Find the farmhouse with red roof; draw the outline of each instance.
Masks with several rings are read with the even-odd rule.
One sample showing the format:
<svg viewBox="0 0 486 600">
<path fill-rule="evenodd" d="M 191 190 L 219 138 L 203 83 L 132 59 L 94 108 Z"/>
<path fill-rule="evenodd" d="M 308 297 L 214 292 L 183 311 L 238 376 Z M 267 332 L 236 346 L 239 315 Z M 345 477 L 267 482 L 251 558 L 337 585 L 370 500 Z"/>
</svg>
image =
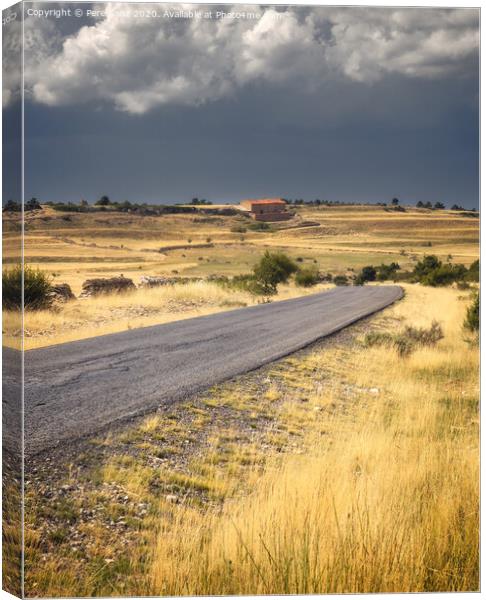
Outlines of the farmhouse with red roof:
<svg viewBox="0 0 486 600">
<path fill-rule="evenodd" d="M 281 221 L 290 219 L 293 215 L 287 211 L 287 204 L 282 198 L 273 198 L 269 199 L 250 199 L 241 201 L 240 208 L 244 211 L 248 212 L 250 217 L 257 221 Z"/>
</svg>

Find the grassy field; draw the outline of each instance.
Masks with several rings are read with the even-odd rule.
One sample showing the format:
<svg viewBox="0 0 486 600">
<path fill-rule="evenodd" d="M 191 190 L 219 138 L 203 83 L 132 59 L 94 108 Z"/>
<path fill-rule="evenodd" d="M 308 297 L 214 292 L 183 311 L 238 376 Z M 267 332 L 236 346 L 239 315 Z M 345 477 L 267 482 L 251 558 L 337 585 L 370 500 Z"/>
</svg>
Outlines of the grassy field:
<svg viewBox="0 0 486 600">
<path fill-rule="evenodd" d="M 82 282 L 89 277 L 115 276 L 121 273 L 136 280 L 142 275 L 172 274 L 175 270 L 181 275 L 234 274 L 247 272 L 255 262 L 255 253 L 266 247 L 285 249 L 292 258 L 302 257 L 306 261 L 316 260 L 320 269 L 342 273 L 369 264 L 398 259 L 406 269 L 426 252 L 432 252 L 444 260 L 452 254 L 452 261 L 470 263 L 478 257 L 479 220 L 453 211 L 434 211 L 410 208 L 405 212 L 389 212 L 378 206 L 358 206 L 354 207 L 305 207 L 297 209 L 297 216 L 291 221 L 272 225 L 271 231 L 254 232 L 248 228 L 253 224 L 244 216 L 190 215 L 140 216 L 122 213 L 59 213 L 46 206 L 42 211 L 26 214 L 25 258 L 29 264 L 43 268 L 53 274 L 55 280 L 69 283 L 76 294 L 80 291 Z M 12 240 L 12 254 L 5 248 L 5 264 L 15 257 L 17 247 L 13 242 L 17 236 L 15 217 L 6 216 L 4 222 L 5 237 Z M 236 232 L 231 229 L 247 229 L 243 232 Z"/>
<path fill-rule="evenodd" d="M 210 215 L 205 213 L 155 216 L 142 216 L 119 212 L 63 213 L 46 206 L 43 210 L 26 213 L 25 234 L 25 262 L 50 274 L 53 283 L 68 283 L 77 296 L 85 279 L 125 275 L 138 284 L 142 275 L 156 275 L 202 277 L 248 273 L 265 249 L 282 250 L 302 266 L 316 267 L 324 273 L 353 275 L 364 266 L 398 261 L 402 269 L 410 270 L 424 254 L 436 254 L 441 260 L 469 264 L 478 258 L 479 220 L 454 211 L 407 208 L 404 213 L 375 206 L 337 207 L 295 207 L 296 216 L 290 221 L 272 225 L 269 231 L 251 231 L 252 222 L 243 216 Z M 164 322 L 254 303 L 256 299 L 248 294 L 226 293 L 212 285 L 198 287 L 156 292 L 140 290 L 124 298 L 119 296 L 73 301 L 55 311 L 27 312 L 25 326 L 26 349 Z M 6 267 L 17 261 L 19 242 L 18 214 L 4 214 L 4 263 Z M 18 339 L 19 325 L 17 316 L 6 311 L 4 317 L 4 343 L 14 346 Z M 302 288 L 288 286 L 280 290 L 277 300 L 305 293 Z"/>
<path fill-rule="evenodd" d="M 26 591 L 29 596 L 155 595 L 429 591 L 478 590 L 479 544 L 478 347 L 461 329 L 470 293 L 452 289 L 405 285 L 406 298 L 380 314 L 291 357 L 217 387 L 182 404 L 164 408 L 138 422 L 91 441 L 27 464 L 26 524 Z M 367 347 L 364 336 L 370 332 L 401 332 L 406 326 L 427 327 L 437 318 L 445 336 L 433 346 L 416 348 L 406 357 L 387 347 Z"/>
<path fill-rule="evenodd" d="M 61 343 L 142 327 L 205 315 L 224 310 L 230 310 L 255 304 L 260 300 L 248 292 L 225 289 L 214 283 L 203 281 L 148 289 L 138 289 L 131 293 L 123 294 L 107 294 L 102 297 L 94 297 L 72 300 L 58 310 L 39 310 L 26 312 L 24 324 L 24 348 L 29 349 L 43 347 L 56 343 Z M 286 299 L 325 290 L 332 286 L 325 284 L 320 284 L 310 289 L 299 288 L 290 284 L 281 287 L 276 300 Z M 20 327 L 18 312 L 4 311 L 9 313 L 9 319 L 5 325 L 4 342 L 15 344 L 15 336 Z"/>
<path fill-rule="evenodd" d="M 352 592 L 468 591 L 479 589 L 479 554 L 478 345 L 462 326 L 474 289 L 436 288 L 404 283 L 405 298 L 383 312 L 290 357 L 223 384 L 92 439 L 82 440 L 25 462 L 26 499 L 26 594 L 32 596 L 193 595 Z M 160 275 L 202 278 L 189 283 L 74 300 L 47 310 L 26 311 L 24 347 L 32 348 L 241 307 L 259 302 L 255 295 L 206 280 L 208 276 L 247 274 L 267 249 L 283 251 L 301 266 L 351 278 L 364 266 L 395 262 L 409 272 L 426 253 L 446 262 L 470 264 L 478 258 L 479 220 L 464 213 L 407 208 L 404 213 L 377 206 L 315 207 L 295 208 L 295 219 L 256 232 L 245 217 L 204 214 L 147 216 L 111 212 L 61 213 L 49 208 L 26 215 L 25 262 L 48 273 L 54 283 L 68 283 L 78 297 L 85 279 L 125 275 L 138 284 L 143 275 Z M 4 214 L 4 264 L 7 268 L 18 260 L 19 216 Z M 407 327 L 429 328 L 436 319 L 445 336 L 425 347 L 414 342 Z M 4 344 L 18 345 L 21 328 L 19 312 L 4 310 Z M 331 283 L 303 289 L 292 281 L 279 286 L 275 301 L 326 289 Z M 370 332 L 377 339 L 407 339 L 411 353 L 399 353 L 399 347 L 368 344 Z M 16 532 L 7 529 L 9 549 L 18 549 Z"/>
</svg>

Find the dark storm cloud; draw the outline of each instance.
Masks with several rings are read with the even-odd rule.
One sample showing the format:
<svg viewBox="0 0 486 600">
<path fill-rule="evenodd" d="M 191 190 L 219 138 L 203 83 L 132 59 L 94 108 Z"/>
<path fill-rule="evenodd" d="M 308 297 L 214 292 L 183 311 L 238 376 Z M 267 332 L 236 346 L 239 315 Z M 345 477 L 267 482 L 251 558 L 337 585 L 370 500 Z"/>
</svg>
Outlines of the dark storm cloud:
<svg viewBox="0 0 486 600">
<path fill-rule="evenodd" d="M 27 113 L 27 193 L 54 200 L 92 199 L 105 192 L 118 199 L 153 202 L 185 201 L 193 195 L 228 201 L 258 195 L 376 201 L 399 195 L 405 200 L 436 200 L 474 205 L 477 201 L 478 157 L 478 14 L 477 10 L 423 9 L 229 7 L 225 10 L 258 11 L 264 16 L 256 20 L 134 19 L 119 18 L 117 5 L 101 6 L 106 16 L 84 21 L 77 32 L 50 20 L 40 27 L 32 20 L 29 26 L 33 42 L 26 57 Z"/>
<path fill-rule="evenodd" d="M 154 5 L 127 5 L 114 3 L 82 10 L 99 10 L 100 17 L 67 36 L 55 18 L 28 17 L 26 24 L 27 37 L 26 86 L 35 101 L 52 106 L 58 106 L 90 101 L 107 102 L 119 110 L 141 115 L 161 105 L 199 105 L 238 93 L 249 84 L 272 83 L 277 90 L 297 85 L 316 94 L 325 82 L 347 80 L 373 84 L 393 73 L 415 78 L 438 78 L 454 74 L 460 76 L 471 71 L 479 42 L 478 11 L 448 9 L 308 8 L 243 6 L 212 7 L 211 18 L 203 18 L 211 7 L 192 5 L 156 5 L 156 18 L 133 17 L 130 11 L 154 11 Z M 216 18 L 217 10 L 229 15 L 247 14 L 246 18 Z M 177 18 L 195 10 L 201 15 L 195 18 Z M 52 4 L 37 9 L 39 13 L 51 10 Z"/>
</svg>

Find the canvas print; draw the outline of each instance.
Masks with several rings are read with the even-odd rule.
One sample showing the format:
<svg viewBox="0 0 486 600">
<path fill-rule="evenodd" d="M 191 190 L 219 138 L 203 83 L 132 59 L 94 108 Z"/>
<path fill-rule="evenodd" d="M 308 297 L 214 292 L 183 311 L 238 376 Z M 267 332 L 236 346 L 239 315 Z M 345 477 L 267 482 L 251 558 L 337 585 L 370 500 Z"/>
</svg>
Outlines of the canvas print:
<svg viewBox="0 0 486 600">
<path fill-rule="evenodd" d="M 176 596 L 479 591 L 479 9 L 102 2 L 21 2 L 3 10 L 3 363 L 3 589 L 19 597 Z"/>
</svg>

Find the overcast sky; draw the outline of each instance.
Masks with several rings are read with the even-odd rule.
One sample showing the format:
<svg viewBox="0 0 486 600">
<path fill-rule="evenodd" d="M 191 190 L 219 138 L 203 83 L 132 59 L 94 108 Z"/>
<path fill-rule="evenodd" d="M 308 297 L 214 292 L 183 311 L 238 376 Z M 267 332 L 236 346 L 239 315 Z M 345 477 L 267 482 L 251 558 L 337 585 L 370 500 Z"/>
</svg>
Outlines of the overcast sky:
<svg viewBox="0 0 486 600">
<path fill-rule="evenodd" d="M 267 196 L 364 202 L 388 201 L 396 195 L 405 203 L 421 200 L 478 207 L 478 80 L 479 12 L 475 9 L 408 9 L 177 5 L 69 4 L 26 4 L 26 10 L 71 9 L 71 17 L 43 16 L 41 11 L 26 17 L 25 83 L 26 87 L 26 197 L 35 196 L 44 201 L 93 201 L 105 193 L 113 199 L 140 202 L 184 202 L 194 196 L 220 202 Z M 4 109 L 15 112 L 19 95 L 4 77 Z M 216 17 L 216 11 L 246 13 L 246 18 Z M 197 18 L 178 18 L 176 11 L 200 11 Z M 141 18 L 125 11 L 152 11 Z M 86 16 L 87 9 L 101 11 L 96 17 Z M 75 8 L 83 9 L 83 17 L 74 17 Z"/>
</svg>

